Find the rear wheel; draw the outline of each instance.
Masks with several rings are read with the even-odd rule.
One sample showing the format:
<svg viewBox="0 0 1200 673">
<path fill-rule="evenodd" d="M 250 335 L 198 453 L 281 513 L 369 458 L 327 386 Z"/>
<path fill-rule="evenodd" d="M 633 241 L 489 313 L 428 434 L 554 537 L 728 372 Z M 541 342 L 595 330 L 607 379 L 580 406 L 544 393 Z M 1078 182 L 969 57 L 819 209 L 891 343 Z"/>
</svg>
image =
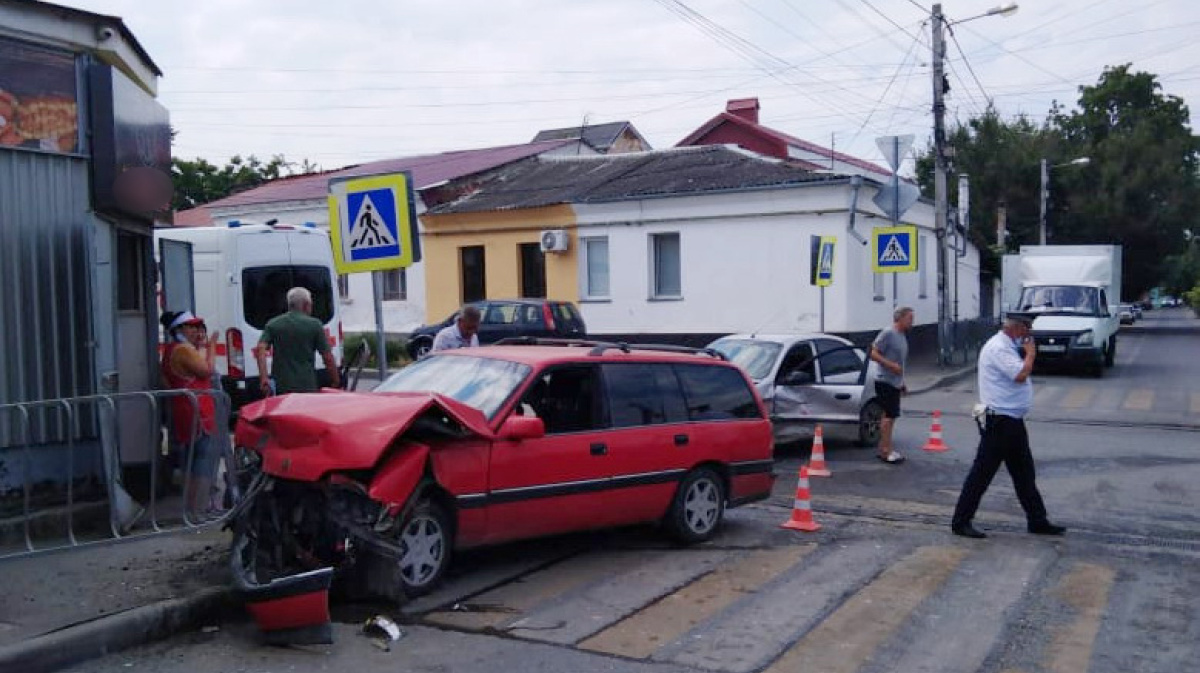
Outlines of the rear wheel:
<svg viewBox="0 0 1200 673">
<path fill-rule="evenodd" d="M 877 401 L 870 401 L 861 409 L 858 429 L 859 433 L 857 443 L 860 447 L 874 448 L 879 444 L 881 437 L 881 429 L 884 412 L 882 407 Z"/>
<path fill-rule="evenodd" d="M 431 499 L 423 499 L 413 509 L 400 529 L 396 539 L 402 551 L 396 562 L 398 581 L 405 596 L 412 597 L 423 595 L 432 590 L 449 565 L 452 543 L 450 516 L 445 507 Z"/>
<path fill-rule="evenodd" d="M 705 541 L 713 537 L 723 518 L 725 503 L 725 491 L 723 482 L 718 474 L 710 468 L 699 468 L 688 473 L 678 489 L 665 521 L 666 527 L 671 536 L 681 542 L 689 544 Z"/>
</svg>

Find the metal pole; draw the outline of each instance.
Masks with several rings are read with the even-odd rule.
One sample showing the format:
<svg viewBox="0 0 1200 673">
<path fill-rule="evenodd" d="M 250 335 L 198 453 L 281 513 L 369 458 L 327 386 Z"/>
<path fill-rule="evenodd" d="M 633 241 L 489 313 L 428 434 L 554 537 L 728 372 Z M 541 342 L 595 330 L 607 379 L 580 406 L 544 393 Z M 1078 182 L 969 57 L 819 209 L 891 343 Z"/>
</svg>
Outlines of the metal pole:
<svg viewBox="0 0 1200 673">
<path fill-rule="evenodd" d="M 375 319 L 376 325 L 377 357 L 379 380 L 383 381 L 387 375 L 387 356 L 383 322 L 382 297 L 382 271 L 371 271 L 372 281 Z"/>
<path fill-rule="evenodd" d="M 931 26 L 932 38 L 932 69 L 935 164 L 934 196 L 935 200 L 935 231 L 938 243 L 938 326 L 939 364 L 946 364 L 948 303 L 947 290 L 947 247 L 948 241 L 946 222 L 947 218 L 947 170 L 945 152 L 944 105 L 944 61 L 945 49 L 944 34 L 945 22 L 941 4 L 934 4 L 932 8 Z"/>
<path fill-rule="evenodd" d="M 1047 245 L 1047 209 L 1049 182 L 1049 168 L 1047 160 L 1044 157 L 1040 162 L 1040 193 L 1039 200 L 1040 204 L 1039 225 L 1039 245 Z"/>
<path fill-rule="evenodd" d="M 825 333 L 825 286 L 820 286 L 820 290 L 819 294 L 820 298 L 820 324 L 819 331 Z"/>
</svg>

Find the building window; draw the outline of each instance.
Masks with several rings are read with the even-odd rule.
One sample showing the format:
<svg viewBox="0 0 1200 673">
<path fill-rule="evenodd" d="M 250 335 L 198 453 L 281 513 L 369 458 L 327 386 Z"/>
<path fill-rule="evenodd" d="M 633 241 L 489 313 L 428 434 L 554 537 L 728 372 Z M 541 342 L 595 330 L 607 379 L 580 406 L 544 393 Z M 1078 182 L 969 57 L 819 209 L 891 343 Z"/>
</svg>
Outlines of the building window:
<svg viewBox="0 0 1200 673">
<path fill-rule="evenodd" d="M 460 270 L 462 294 L 462 303 L 468 303 L 482 300 L 486 298 L 485 267 L 485 250 L 483 246 L 466 246 L 460 248 Z"/>
<path fill-rule="evenodd" d="M 652 298 L 682 298 L 681 267 L 681 254 L 680 237 L 679 233 L 651 234 L 651 243 L 652 265 L 651 273 L 652 279 Z"/>
<path fill-rule="evenodd" d="M 542 251 L 539 243 L 523 243 L 518 245 L 519 251 L 520 273 L 520 287 L 521 297 L 528 298 L 546 298 L 546 272 L 545 261 L 546 255 Z"/>
<path fill-rule="evenodd" d="M 348 274 L 341 274 L 337 276 L 337 284 L 338 296 L 341 301 L 346 301 L 350 299 L 349 284 L 349 278 Z"/>
<path fill-rule="evenodd" d="M 927 255 L 926 251 L 927 247 L 927 235 L 920 235 L 918 239 L 917 256 L 919 280 L 919 298 L 927 298 L 927 271 L 926 267 Z"/>
<path fill-rule="evenodd" d="M 122 311 L 142 311 L 144 308 L 146 272 L 144 246 L 145 237 L 120 231 L 117 242 L 117 265 L 118 309 Z"/>
<path fill-rule="evenodd" d="M 583 289 L 582 294 L 584 299 L 607 299 L 610 295 L 609 266 L 609 245 L 607 237 L 581 238 L 581 247 L 583 255 Z"/>
<path fill-rule="evenodd" d="M 382 283 L 382 300 L 387 301 L 402 301 L 407 299 L 407 286 L 406 269 L 394 269 L 382 272 L 381 285 Z"/>
</svg>

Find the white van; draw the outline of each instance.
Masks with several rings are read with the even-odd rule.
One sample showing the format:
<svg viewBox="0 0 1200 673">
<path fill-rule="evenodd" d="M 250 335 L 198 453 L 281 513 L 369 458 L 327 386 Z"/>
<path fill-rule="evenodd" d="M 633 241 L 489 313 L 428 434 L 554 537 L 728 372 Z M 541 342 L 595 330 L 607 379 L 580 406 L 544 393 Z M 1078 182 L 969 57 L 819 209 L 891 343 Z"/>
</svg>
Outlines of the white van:
<svg viewBox="0 0 1200 673">
<path fill-rule="evenodd" d="M 162 239 L 190 243 L 193 273 L 194 312 L 206 321 L 209 332 L 218 331 L 217 367 L 224 390 L 230 395 L 234 409 L 260 397 L 254 349 L 268 320 L 287 311 L 286 294 L 291 287 L 301 286 L 309 289 L 313 297 L 313 316 L 322 321 L 337 363 L 342 359 L 342 328 L 336 292 L 336 275 L 328 233 L 311 225 L 255 224 L 231 220 L 226 226 L 160 229 L 155 231 L 155 252 L 159 254 Z M 319 356 L 314 356 L 321 384 L 328 385 L 329 377 Z M 164 268 L 159 278 L 170 278 L 173 270 Z"/>
</svg>

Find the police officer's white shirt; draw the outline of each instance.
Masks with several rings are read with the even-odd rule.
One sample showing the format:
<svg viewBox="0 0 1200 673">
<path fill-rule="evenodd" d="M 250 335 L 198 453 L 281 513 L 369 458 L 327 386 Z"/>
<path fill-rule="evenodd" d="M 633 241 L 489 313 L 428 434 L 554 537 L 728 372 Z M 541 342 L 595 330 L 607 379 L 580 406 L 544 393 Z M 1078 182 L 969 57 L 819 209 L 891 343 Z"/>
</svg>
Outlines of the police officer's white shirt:
<svg viewBox="0 0 1200 673">
<path fill-rule="evenodd" d="M 1016 418 L 1024 418 L 1032 408 L 1033 396 L 1032 377 L 1027 377 L 1024 382 L 1018 383 L 1015 378 L 1024 366 L 1023 349 L 1002 331 L 997 333 L 987 341 L 981 350 L 978 361 L 978 386 L 981 402 L 994 412 Z"/>
<path fill-rule="evenodd" d="M 434 340 L 431 351 L 436 351 L 469 347 L 479 347 L 478 334 L 473 334 L 470 340 L 465 339 L 460 331 L 457 322 L 446 327 L 439 331 Z"/>
</svg>

